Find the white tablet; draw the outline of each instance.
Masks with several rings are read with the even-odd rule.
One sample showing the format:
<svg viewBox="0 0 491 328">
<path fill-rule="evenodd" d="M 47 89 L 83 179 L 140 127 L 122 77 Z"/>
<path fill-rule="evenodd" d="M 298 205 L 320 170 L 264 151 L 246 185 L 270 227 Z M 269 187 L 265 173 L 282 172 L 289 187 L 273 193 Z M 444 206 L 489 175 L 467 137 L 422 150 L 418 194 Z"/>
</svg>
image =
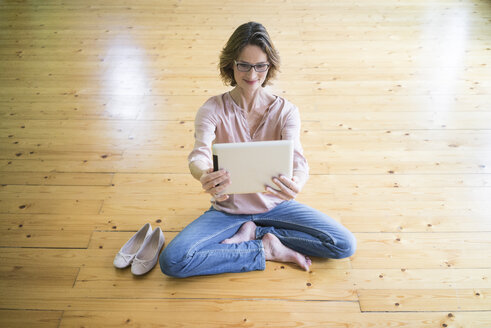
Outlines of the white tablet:
<svg viewBox="0 0 491 328">
<path fill-rule="evenodd" d="M 282 174 L 288 178 L 292 178 L 293 170 L 293 142 L 290 140 L 280 140 L 276 141 L 262 141 L 254 142 L 214 144 L 212 147 L 214 167 L 214 171 L 221 169 L 227 170 L 231 176 L 231 184 L 222 194 L 233 194 L 256 193 L 265 191 L 265 186 L 268 185 L 276 189 L 278 187 L 271 181 L 272 177 Z"/>
</svg>

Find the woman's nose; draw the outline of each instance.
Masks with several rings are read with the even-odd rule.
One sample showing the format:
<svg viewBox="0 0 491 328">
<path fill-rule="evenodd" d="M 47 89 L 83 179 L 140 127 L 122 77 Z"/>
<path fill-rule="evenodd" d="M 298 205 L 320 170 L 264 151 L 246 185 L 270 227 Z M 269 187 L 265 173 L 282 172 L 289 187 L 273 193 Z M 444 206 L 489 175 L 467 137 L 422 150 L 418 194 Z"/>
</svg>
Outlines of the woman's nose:
<svg viewBox="0 0 491 328">
<path fill-rule="evenodd" d="M 257 72 L 255 71 L 254 67 L 251 67 L 251 68 L 247 74 L 247 77 L 251 78 L 255 78 L 257 76 Z"/>
</svg>

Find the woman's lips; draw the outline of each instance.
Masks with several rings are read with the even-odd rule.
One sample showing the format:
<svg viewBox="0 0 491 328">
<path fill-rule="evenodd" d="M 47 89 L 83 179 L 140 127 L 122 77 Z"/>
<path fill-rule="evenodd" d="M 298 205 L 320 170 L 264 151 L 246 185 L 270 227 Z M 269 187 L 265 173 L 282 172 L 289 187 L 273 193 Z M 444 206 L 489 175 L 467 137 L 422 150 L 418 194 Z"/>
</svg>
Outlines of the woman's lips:
<svg viewBox="0 0 491 328">
<path fill-rule="evenodd" d="M 251 81 L 247 80 L 244 80 L 247 84 L 252 85 L 256 83 L 258 81 L 256 80 Z"/>
</svg>

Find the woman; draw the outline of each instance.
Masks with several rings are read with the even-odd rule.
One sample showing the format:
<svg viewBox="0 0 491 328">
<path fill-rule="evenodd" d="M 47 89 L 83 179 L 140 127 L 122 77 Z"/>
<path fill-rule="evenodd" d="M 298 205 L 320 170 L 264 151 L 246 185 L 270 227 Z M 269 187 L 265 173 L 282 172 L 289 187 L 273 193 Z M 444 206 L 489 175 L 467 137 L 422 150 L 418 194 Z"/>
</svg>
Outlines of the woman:
<svg viewBox="0 0 491 328">
<path fill-rule="evenodd" d="M 175 277 L 184 277 L 232 272 L 241 272 L 265 269 L 265 261 L 292 262 L 308 271 L 312 263 L 309 256 L 340 259 L 351 256 L 356 248 L 355 238 L 345 227 L 326 215 L 294 200 L 307 181 L 309 168 L 300 143 L 300 120 L 298 109 L 288 101 L 270 93 L 264 88 L 275 75 L 279 68 L 279 57 L 265 28 L 259 23 L 249 22 L 238 27 L 228 41 L 220 56 L 220 73 L 224 82 L 234 87 L 230 92 L 210 98 L 198 111 L 195 122 L 195 146 L 188 158 L 191 175 L 200 181 L 204 190 L 212 196 L 212 207 L 178 234 L 160 255 L 160 265 L 163 273 Z M 276 189 L 267 186 L 264 193 L 227 195 L 221 193 L 231 182 L 229 174 L 223 170 L 213 172 L 211 148 L 212 143 L 244 142 L 289 139 L 294 141 L 294 168 L 292 180 L 283 176 L 271 177 Z"/>
</svg>

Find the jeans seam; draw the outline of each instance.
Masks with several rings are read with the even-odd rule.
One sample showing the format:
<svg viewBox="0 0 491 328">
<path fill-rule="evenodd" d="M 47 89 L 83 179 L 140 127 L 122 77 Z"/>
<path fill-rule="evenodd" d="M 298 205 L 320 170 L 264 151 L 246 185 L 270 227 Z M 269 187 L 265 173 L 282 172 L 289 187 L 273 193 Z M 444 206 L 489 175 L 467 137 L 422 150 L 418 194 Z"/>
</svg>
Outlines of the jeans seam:
<svg viewBox="0 0 491 328">
<path fill-rule="evenodd" d="M 300 241 L 315 244 L 317 244 L 321 246 L 324 246 L 324 244 L 322 241 L 316 240 L 312 240 L 296 237 L 283 237 L 283 236 L 280 238 L 279 236 L 278 238 L 282 239 L 287 240 L 293 239 L 300 240 Z M 336 249 L 336 250 L 340 250 L 340 249 L 337 245 L 333 244 L 331 244 L 330 247 L 332 247 Z"/>
<path fill-rule="evenodd" d="M 323 243 L 321 241 L 317 240 L 313 240 L 297 237 L 287 237 L 281 236 L 281 238 L 279 237 L 277 238 L 288 240 L 294 239 L 297 240 L 304 242 L 309 242 L 311 243 L 323 245 Z"/>
<path fill-rule="evenodd" d="M 269 218 L 265 217 L 265 218 L 258 219 L 255 221 L 267 220 L 277 222 L 286 223 L 294 225 L 294 226 L 301 227 L 317 231 L 328 236 L 332 241 L 333 245 L 336 245 L 336 240 L 332 235 L 327 232 L 314 228 L 306 226 L 296 223 L 289 221 L 274 219 Z"/>
<path fill-rule="evenodd" d="M 255 249 L 242 250 L 232 249 L 214 250 L 198 251 L 194 253 L 197 254 L 201 254 L 220 253 L 232 252 L 237 253 L 247 253 L 260 251 L 263 249 L 261 248 L 257 248 Z"/>
</svg>

